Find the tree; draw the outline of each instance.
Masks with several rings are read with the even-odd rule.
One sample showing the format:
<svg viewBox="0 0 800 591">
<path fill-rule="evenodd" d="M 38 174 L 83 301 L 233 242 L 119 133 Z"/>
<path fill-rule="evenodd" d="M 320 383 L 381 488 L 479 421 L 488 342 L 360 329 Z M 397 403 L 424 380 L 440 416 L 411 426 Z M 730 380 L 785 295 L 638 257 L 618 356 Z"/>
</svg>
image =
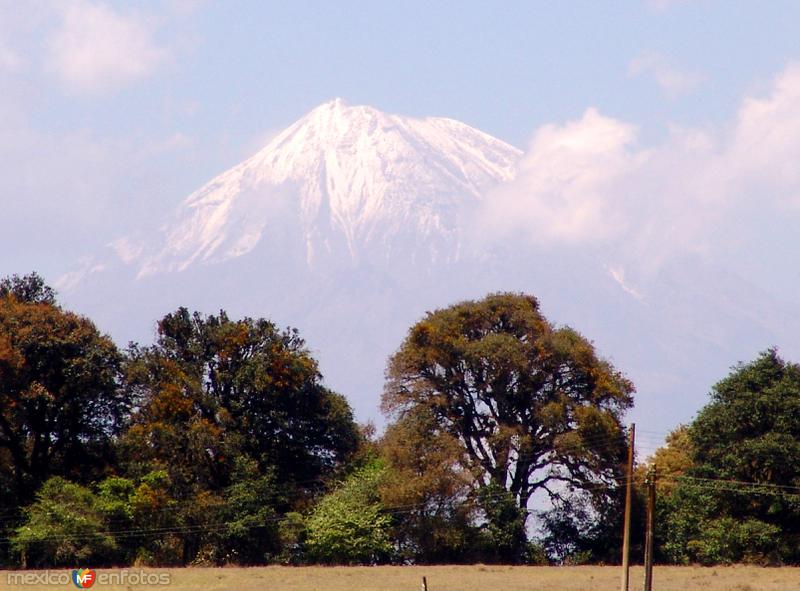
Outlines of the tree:
<svg viewBox="0 0 800 591">
<path fill-rule="evenodd" d="M 90 563 L 95 565 L 104 564 L 113 557 L 117 549 L 115 539 L 107 532 L 103 516 L 96 506 L 96 498 L 91 490 L 58 477 L 52 477 L 46 481 L 37 494 L 35 502 L 25 510 L 25 521 L 16 531 L 12 539 L 12 547 L 21 554 L 23 566 L 75 566 Z"/>
<path fill-rule="evenodd" d="M 278 514 L 305 509 L 358 448 L 361 438 L 345 398 L 324 387 L 316 363 L 295 330 L 280 331 L 265 319 L 230 320 L 224 312 L 210 317 L 180 309 L 159 322 L 157 342 L 151 347 L 131 346 L 124 368 L 137 408 L 120 443 L 128 476 L 138 478 L 155 471 L 167 474 L 167 494 L 176 504 L 175 518 L 185 532 L 179 535 L 181 561 L 255 564 L 277 559 L 281 554 L 281 535 Z M 167 555 L 155 550 L 151 556 Z"/>
<path fill-rule="evenodd" d="M 220 533 L 224 554 L 216 558 L 215 562 L 233 562 L 241 564 L 260 564 L 275 559 L 282 551 L 282 542 L 280 532 L 280 521 L 274 507 L 286 506 L 287 502 L 271 474 L 260 474 L 256 461 L 239 458 L 232 480 L 232 484 L 225 490 L 223 497 L 222 515 L 225 527 Z"/>
<path fill-rule="evenodd" d="M 693 460 L 695 453 L 689 427 L 685 425 L 680 425 L 668 434 L 665 440 L 665 445 L 657 449 L 646 465 L 641 466 L 637 468 L 637 482 L 643 482 L 647 471 L 649 467 L 655 465 L 658 471 L 658 477 L 660 481 L 659 490 L 660 494 L 669 494 L 675 487 L 679 478 L 688 472 L 693 466 Z"/>
<path fill-rule="evenodd" d="M 800 496 L 797 492 L 800 482 L 800 366 L 782 360 L 773 348 L 747 364 L 740 364 L 712 389 L 710 402 L 702 409 L 688 430 L 689 442 L 685 446 L 691 455 L 691 464 L 660 504 L 664 535 L 663 545 L 667 559 L 677 562 L 699 561 L 708 564 L 718 562 L 800 562 Z"/>
<path fill-rule="evenodd" d="M 0 298 L 12 297 L 21 302 L 56 305 L 56 295 L 54 290 L 46 284 L 43 278 L 34 272 L 21 277 L 16 274 L 0 279 Z"/>
<path fill-rule="evenodd" d="M 754 362 L 737 366 L 732 373 L 713 387 L 710 403 L 701 410 L 691 427 L 691 438 L 695 451 L 696 475 L 783 485 L 794 485 L 800 482 L 800 366 L 782 360 L 774 349 L 762 353 Z M 765 500 L 765 508 L 773 501 Z"/>
<path fill-rule="evenodd" d="M 402 507 L 404 511 L 395 516 L 392 523 L 392 534 L 401 560 L 434 564 L 485 561 L 485 545 L 480 530 L 474 524 L 478 507 L 472 493 L 473 475 L 465 471 L 460 460 L 464 452 L 458 440 L 440 428 L 434 416 L 425 407 L 417 407 L 388 426 L 379 443 L 378 451 L 387 468 L 379 488 L 381 501 L 385 507 Z"/>
<path fill-rule="evenodd" d="M 152 348 L 132 348 L 128 373 L 145 406 L 164 414 L 179 411 L 178 421 L 202 420 L 206 422 L 211 439 L 235 446 L 259 462 L 262 471 L 273 470 L 278 481 L 320 488 L 324 477 L 330 475 L 359 445 L 359 433 L 347 400 L 323 386 L 318 367 L 296 330 L 279 331 L 272 322 L 262 319 L 230 320 L 223 310 L 219 315 L 204 316 L 181 308 L 159 321 L 157 342 Z M 216 442 L 206 455 L 218 457 Z M 149 423 L 144 412 L 133 421 Z"/>
<path fill-rule="evenodd" d="M 186 529 L 186 520 L 182 510 L 188 506 L 208 509 L 208 502 L 194 504 L 195 498 L 185 499 L 182 503 L 172 495 L 172 485 L 169 474 L 164 470 L 154 470 L 138 478 L 133 494 L 126 497 L 132 519 L 130 530 L 143 534 L 125 539 L 136 563 L 156 566 L 185 564 L 189 557 L 187 550 L 192 545 L 186 543 L 181 534 Z M 214 521 L 214 515 L 206 515 L 206 523 Z M 191 541 L 196 541 L 199 536 L 195 535 Z"/>
<path fill-rule="evenodd" d="M 508 491 L 525 518 L 531 496 L 537 491 L 544 491 L 554 504 L 569 504 L 573 491 L 597 498 L 602 485 L 615 490 L 626 447 L 621 417 L 632 404 L 633 385 L 607 362 L 597 356 L 591 343 L 571 328 L 554 328 L 539 311 L 538 301 L 530 295 L 500 293 L 475 301 L 468 301 L 431 313 L 411 328 L 399 351 L 390 359 L 382 407 L 391 418 L 398 419 L 422 406 L 435 417 L 440 428 L 458 440 L 464 449 L 463 468 L 476 475 L 475 486 Z M 523 548 L 509 548 L 505 560 L 516 561 L 524 554 Z"/>
<path fill-rule="evenodd" d="M 111 441 L 120 429 L 128 407 L 126 396 L 120 386 L 120 354 L 111 339 L 101 334 L 88 319 L 63 310 L 54 304 L 51 290 L 35 275 L 21 279 L 16 277 L 0 281 L 0 453 L 0 468 L 7 462 L 11 471 L 17 498 L 24 499 L 51 475 L 60 475 L 85 481 L 102 470 L 111 460 Z"/>
<path fill-rule="evenodd" d="M 322 498 L 309 517 L 306 546 L 310 559 L 327 564 L 375 564 L 388 561 L 391 556 L 393 548 L 389 534 L 391 520 L 389 515 L 385 514 L 379 500 L 378 487 L 385 470 L 380 462 L 373 461 L 351 475 L 335 490 Z"/>
<path fill-rule="evenodd" d="M 699 491 L 689 490 L 681 486 L 686 482 L 681 480 L 693 467 L 694 450 L 688 425 L 680 425 L 666 436 L 665 444 L 643 463 L 635 467 L 634 482 L 634 496 L 632 520 L 632 549 L 635 556 L 638 551 L 643 554 L 644 548 L 638 548 L 646 519 L 645 510 L 648 492 L 645 483 L 648 473 L 653 467 L 657 468 L 657 501 L 655 509 L 655 533 L 654 548 L 656 561 L 683 564 L 691 562 L 687 545 L 686 531 L 698 531 L 703 526 L 698 523 L 699 516 L 709 510 L 709 500 Z"/>
</svg>

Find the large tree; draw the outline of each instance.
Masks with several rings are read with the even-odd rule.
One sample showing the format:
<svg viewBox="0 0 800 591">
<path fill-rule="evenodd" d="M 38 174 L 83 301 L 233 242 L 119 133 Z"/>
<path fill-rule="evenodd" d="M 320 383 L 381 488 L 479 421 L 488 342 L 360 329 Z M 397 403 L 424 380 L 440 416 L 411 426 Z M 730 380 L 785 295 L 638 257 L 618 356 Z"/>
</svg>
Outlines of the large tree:
<svg viewBox="0 0 800 591">
<path fill-rule="evenodd" d="M 59 475 L 85 481 L 102 470 L 110 459 L 112 437 L 118 433 L 127 408 L 126 398 L 120 384 L 120 354 L 111 339 L 101 334 L 88 319 L 61 309 L 55 302 L 53 293 L 36 274 L 20 278 L 16 276 L 0 281 L 0 467 L 7 465 L 20 502 L 32 501 L 32 492 L 50 475 Z"/>
<path fill-rule="evenodd" d="M 207 316 L 181 308 L 159 321 L 157 343 L 149 348 L 131 348 L 128 374 L 141 402 L 141 412 L 134 417 L 134 426 L 146 430 L 163 421 L 181 422 L 186 426 L 198 426 L 198 439 L 216 440 L 210 445 L 203 444 L 203 456 L 216 457 L 218 445 L 234 446 L 257 461 L 264 470 L 273 470 L 279 480 L 312 487 L 339 466 L 357 447 L 360 436 L 347 399 L 323 386 L 318 367 L 296 330 L 278 330 L 274 324 L 264 319 L 231 320 L 225 312 Z M 160 451 L 144 448 L 144 454 Z"/>
<path fill-rule="evenodd" d="M 173 516 L 181 526 L 195 529 L 180 538 L 183 561 L 203 560 L 255 563 L 271 560 L 280 550 L 273 534 L 277 527 L 276 513 L 305 508 L 358 447 L 361 438 L 346 399 L 323 386 L 317 365 L 296 330 L 280 330 L 265 319 L 231 320 L 225 312 L 208 316 L 181 308 L 159 321 L 157 341 L 152 347 L 132 346 L 124 369 L 138 407 L 121 442 L 129 477 L 138 478 L 162 469 L 168 476 L 168 494 L 181 508 Z M 210 521 L 218 529 L 223 522 L 228 526 L 212 537 L 201 533 Z"/>
<path fill-rule="evenodd" d="M 391 417 L 399 420 L 422 407 L 435 418 L 440 428 L 458 440 L 463 447 L 463 466 L 476 476 L 475 486 L 483 490 L 482 497 L 488 502 L 487 515 L 491 513 L 491 502 L 503 497 L 496 491 L 507 491 L 516 504 L 524 522 L 532 494 L 544 490 L 555 505 L 567 505 L 576 490 L 597 498 L 601 491 L 613 491 L 620 475 L 619 471 L 626 447 L 621 417 L 632 404 L 633 385 L 609 363 L 597 355 L 591 342 L 569 327 L 556 328 L 540 313 L 538 301 L 530 295 L 499 293 L 477 301 L 467 301 L 430 313 L 412 327 L 397 353 L 390 359 L 382 408 Z M 509 527 L 518 527 L 519 520 L 505 513 Z M 505 560 L 516 560 L 519 556 L 507 555 Z"/>
</svg>

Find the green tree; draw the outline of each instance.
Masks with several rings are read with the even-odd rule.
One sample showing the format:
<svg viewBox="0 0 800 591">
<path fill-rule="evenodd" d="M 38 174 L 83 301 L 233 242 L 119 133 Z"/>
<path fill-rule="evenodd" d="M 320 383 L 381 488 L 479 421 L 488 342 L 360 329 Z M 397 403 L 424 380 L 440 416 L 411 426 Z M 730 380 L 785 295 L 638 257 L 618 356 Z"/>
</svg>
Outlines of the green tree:
<svg viewBox="0 0 800 591">
<path fill-rule="evenodd" d="M 487 541 L 484 557 L 493 562 L 498 561 L 528 562 L 528 542 L 525 528 L 527 511 L 519 506 L 512 492 L 490 481 L 488 485 L 480 487 L 478 494 L 478 503 L 481 508 L 486 519 L 483 529 Z"/>
<path fill-rule="evenodd" d="M 647 470 L 653 465 L 657 467 L 659 481 L 659 490 L 660 494 L 669 494 L 676 486 L 681 476 L 685 475 L 694 465 L 695 450 L 693 445 L 689 425 L 680 425 L 668 434 L 665 440 L 665 445 L 657 449 L 647 463 L 637 467 L 637 483 L 643 484 Z"/>
<path fill-rule="evenodd" d="M 288 500 L 284 498 L 272 474 L 261 474 L 255 461 L 240 457 L 232 479 L 232 484 L 225 490 L 222 514 L 225 526 L 221 533 L 224 555 L 217 558 L 216 562 L 234 562 L 240 564 L 259 564 L 275 560 L 282 551 L 281 521 L 274 507 L 287 506 Z"/>
<path fill-rule="evenodd" d="M 35 502 L 24 511 L 25 521 L 16 531 L 12 539 L 12 547 L 20 554 L 22 566 L 32 567 L 74 566 L 90 563 L 94 565 L 106 564 L 113 559 L 118 549 L 114 537 L 107 532 L 104 517 L 97 507 L 95 495 L 88 489 L 59 477 L 52 477 L 46 481 L 37 494 Z"/>
<path fill-rule="evenodd" d="M 461 442 L 463 468 L 476 476 L 476 485 L 510 492 L 524 521 L 532 494 L 542 490 L 556 506 L 570 501 L 569 497 L 582 491 L 596 502 L 604 485 L 610 493 L 604 497 L 613 499 L 626 447 L 621 417 L 632 404 L 633 385 L 607 362 L 597 356 L 591 343 L 571 328 L 554 328 L 539 311 L 538 301 L 532 296 L 500 293 L 475 301 L 468 301 L 431 313 L 411 328 L 399 351 L 390 359 L 382 409 L 395 421 L 422 406 L 435 417 L 440 429 Z M 515 548 L 508 547 L 505 561 L 518 561 L 526 552 L 520 542 Z"/>
<path fill-rule="evenodd" d="M 53 303 L 52 290 L 43 285 L 37 275 L 21 279 L 17 277 L 0 281 L 0 453 L 0 468 L 10 469 L 17 499 L 30 498 L 34 490 L 51 475 L 60 475 L 85 482 L 102 471 L 112 459 L 112 439 L 119 431 L 128 408 L 127 399 L 120 385 L 120 354 L 112 341 L 100 333 L 88 319 L 63 310 Z"/>
<path fill-rule="evenodd" d="M 710 402 L 703 408 L 685 433 L 678 431 L 670 443 L 679 468 L 659 501 L 660 547 L 666 560 L 679 563 L 756 562 L 761 563 L 800 562 L 800 495 L 796 494 L 800 483 L 800 366 L 782 360 L 775 350 L 768 350 L 748 364 L 740 364 L 712 389 Z M 668 453 L 663 450 L 660 460 Z"/>
<path fill-rule="evenodd" d="M 392 518 L 384 512 L 380 502 L 378 488 L 385 469 L 380 462 L 373 461 L 349 476 L 341 486 L 321 499 L 308 519 L 306 547 L 311 560 L 329 564 L 375 564 L 388 561 L 391 557 L 393 548 L 389 533 Z"/>
<path fill-rule="evenodd" d="M 195 498 L 183 499 L 183 504 L 173 496 L 169 474 L 164 470 L 155 470 L 144 475 L 140 478 L 132 496 L 129 497 L 130 509 L 133 519 L 131 530 L 138 534 L 128 539 L 131 551 L 136 563 L 155 566 L 176 565 L 184 564 L 195 557 L 188 555 L 191 543 L 197 541 L 198 533 L 188 541 L 180 534 L 186 529 L 186 517 L 181 509 L 197 507 L 202 510 L 209 503 L 199 503 L 193 505 Z M 214 520 L 214 515 L 205 516 L 206 522 Z"/>
</svg>

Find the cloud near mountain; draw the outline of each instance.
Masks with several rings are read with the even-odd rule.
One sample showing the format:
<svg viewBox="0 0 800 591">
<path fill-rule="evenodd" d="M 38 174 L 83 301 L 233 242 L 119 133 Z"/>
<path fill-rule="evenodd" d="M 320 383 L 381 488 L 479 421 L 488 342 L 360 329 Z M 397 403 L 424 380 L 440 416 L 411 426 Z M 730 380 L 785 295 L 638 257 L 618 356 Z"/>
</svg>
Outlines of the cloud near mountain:
<svg viewBox="0 0 800 591">
<path fill-rule="evenodd" d="M 771 212 L 778 219 L 796 215 L 800 201 L 800 65 L 790 65 L 762 96 L 743 99 L 735 120 L 719 129 L 698 129 L 673 127 L 660 145 L 640 146 L 637 127 L 588 109 L 581 118 L 560 125 L 550 124 L 537 130 L 518 165 L 519 173 L 514 180 L 499 187 L 483 201 L 482 215 L 497 234 L 516 233 L 535 243 L 557 242 L 590 245 L 626 245 L 645 265 L 681 253 L 724 255 L 743 220 L 754 207 Z"/>
</svg>

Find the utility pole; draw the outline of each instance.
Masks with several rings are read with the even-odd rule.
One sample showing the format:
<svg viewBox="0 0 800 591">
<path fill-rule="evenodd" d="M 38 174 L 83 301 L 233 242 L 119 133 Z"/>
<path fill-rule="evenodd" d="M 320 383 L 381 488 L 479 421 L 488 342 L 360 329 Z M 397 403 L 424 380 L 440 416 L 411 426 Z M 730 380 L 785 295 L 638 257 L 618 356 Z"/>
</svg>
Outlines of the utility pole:
<svg viewBox="0 0 800 591">
<path fill-rule="evenodd" d="M 621 591 L 629 591 L 629 566 L 630 544 L 631 515 L 633 488 L 633 475 L 635 432 L 635 425 L 633 422 L 630 427 L 627 469 L 627 476 L 623 538 L 622 561 L 622 574 Z"/>
<path fill-rule="evenodd" d="M 652 591 L 653 573 L 653 558 L 654 516 L 656 497 L 656 492 L 657 470 L 654 464 L 648 470 L 645 482 L 647 487 L 648 497 L 646 523 L 645 558 L 645 568 L 644 591 Z"/>
</svg>

